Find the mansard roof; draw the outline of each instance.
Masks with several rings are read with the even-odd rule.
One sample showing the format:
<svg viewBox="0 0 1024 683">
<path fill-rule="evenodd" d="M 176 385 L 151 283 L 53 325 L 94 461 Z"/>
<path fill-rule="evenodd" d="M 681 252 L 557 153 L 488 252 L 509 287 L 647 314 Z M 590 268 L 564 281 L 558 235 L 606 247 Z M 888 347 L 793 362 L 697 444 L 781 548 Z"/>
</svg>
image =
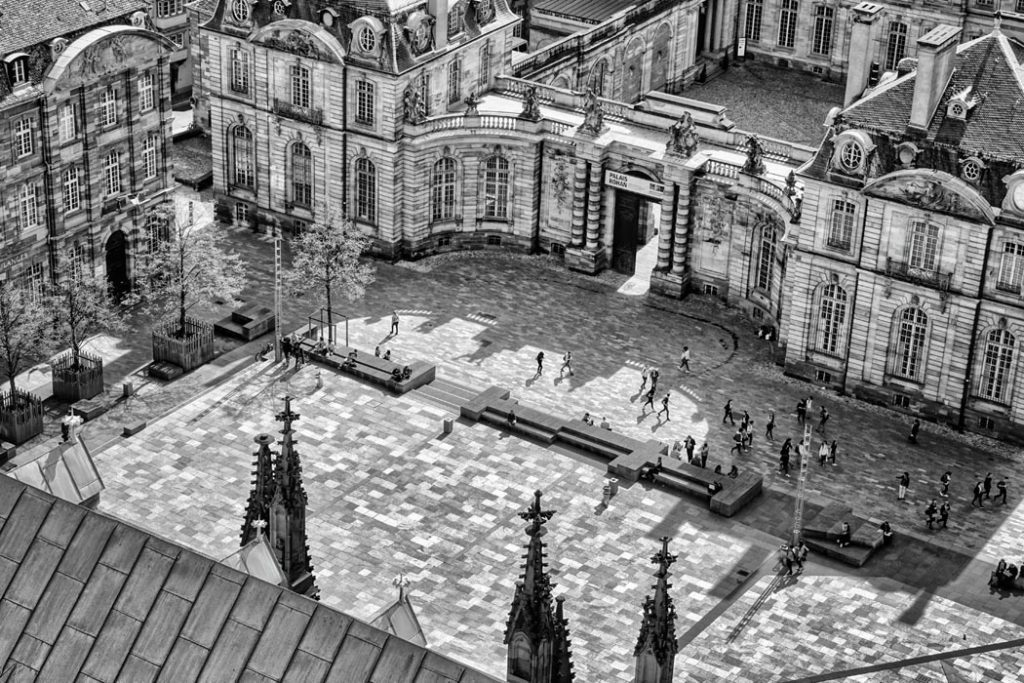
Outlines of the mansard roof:
<svg viewBox="0 0 1024 683">
<path fill-rule="evenodd" d="M 73 34 L 89 27 L 108 23 L 138 10 L 146 10 L 149 4 L 146 0 L 0 0 L 0 57 L 58 37 Z"/>
<path fill-rule="evenodd" d="M 372 681 L 430 681 L 434 683 L 498 683 L 494 678 L 292 592 L 236 570 L 108 516 L 61 500 L 0 474 L 0 680 L 38 677 L 45 681 L 100 680 L 155 680 L 162 675 L 178 680 L 252 680 L 269 681 L 299 680 L 309 683 L 338 680 L 360 683 Z"/>
<path fill-rule="evenodd" d="M 954 70 L 949 82 L 939 99 L 926 133 L 926 140 L 958 148 L 966 152 L 991 158 L 1019 157 L 1024 151 L 1024 80 L 1019 55 L 1020 47 L 997 30 L 985 36 L 958 46 L 953 64 Z M 902 137 L 909 121 L 917 72 L 916 70 L 878 88 L 840 113 L 836 122 L 848 127 L 860 128 Z M 969 111 L 965 122 L 946 119 L 946 108 L 950 99 L 966 91 L 979 102 Z"/>
<path fill-rule="evenodd" d="M 534 6 L 533 10 L 578 20 L 582 22 L 596 24 L 610 18 L 613 14 L 637 4 L 637 0 L 542 0 Z"/>
</svg>

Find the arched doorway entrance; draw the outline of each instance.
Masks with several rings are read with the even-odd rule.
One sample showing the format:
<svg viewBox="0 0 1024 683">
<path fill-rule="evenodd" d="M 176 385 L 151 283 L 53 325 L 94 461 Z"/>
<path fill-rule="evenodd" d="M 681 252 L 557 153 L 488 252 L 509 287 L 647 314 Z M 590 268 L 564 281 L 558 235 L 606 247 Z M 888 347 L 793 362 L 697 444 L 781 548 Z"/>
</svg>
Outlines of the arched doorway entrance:
<svg viewBox="0 0 1024 683">
<path fill-rule="evenodd" d="M 653 242 L 658 230 L 660 217 L 660 202 L 665 190 L 664 185 L 651 179 L 636 171 L 622 172 L 606 171 L 605 184 L 616 189 L 612 249 L 612 267 L 615 271 L 632 276 L 642 269 L 648 272 L 655 266 L 657 245 Z M 642 257 L 648 245 L 652 249 L 650 263 Z"/>
<path fill-rule="evenodd" d="M 119 297 L 127 293 L 131 287 L 128 277 L 126 238 L 123 232 L 119 230 L 112 233 L 106 244 L 106 266 L 107 278 L 115 296 Z"/>
</svg>

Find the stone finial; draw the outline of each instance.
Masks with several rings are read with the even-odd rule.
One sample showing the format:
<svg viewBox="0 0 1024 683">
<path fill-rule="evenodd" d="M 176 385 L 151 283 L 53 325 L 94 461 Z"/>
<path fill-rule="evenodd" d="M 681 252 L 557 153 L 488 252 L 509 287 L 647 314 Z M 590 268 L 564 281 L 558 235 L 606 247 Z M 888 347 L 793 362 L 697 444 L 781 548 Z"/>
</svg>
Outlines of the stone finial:
<svg viewBox="0 0 1024 683">
<path fill-rule="evenodd" d="M 412 125 L 417 125 L 423 122 L 426 117 L 426 110 L 419 87 L 415 84 L 411 84 L 404 90 L 403 101 L 403 113 L 405 122 Z"/>
<path fill-rule="evenodd" d="M 398 602 L 403 603 L 407 600 L 406 591 L 411 582 L 403 573 L 401 573 L 393 579 L 392 583 L 398 590 Z"/>
<path fill-rule="evenodd" d="M 766 172 L 766 168 L 763 159 L 764 150 L 763 145 L 758 135 L 754 134 L 747 137 L 747 157 L 742 170 L 746 173 L 753 175 L 762 175 Z"/>
<path fill-rule="evenodd" d="M 531 121 L 539 121 L 542 117 L 540 110 L 539 98 L 536 86 L 531 85 L 524 90 L 524 107 L 519 117 Z"/>
<path fill-rule="evenodd" d="M 689 158 L 697 151 L 699 140 L 691 114 L 684 111 L 677 121 L 669 129 L 669 139 L 666 146 L 666 151 L 670 154 L 674 154 Z"/>
<path fill-rule="evenodd" d="M 592 88 L 588 88 L 584 97 L 584 120 L 579 129 L 581 132 L 592 135 L 598 135 L 601 131 L 603 127 L 603 110 L 597 95 Z"/>
</svg>

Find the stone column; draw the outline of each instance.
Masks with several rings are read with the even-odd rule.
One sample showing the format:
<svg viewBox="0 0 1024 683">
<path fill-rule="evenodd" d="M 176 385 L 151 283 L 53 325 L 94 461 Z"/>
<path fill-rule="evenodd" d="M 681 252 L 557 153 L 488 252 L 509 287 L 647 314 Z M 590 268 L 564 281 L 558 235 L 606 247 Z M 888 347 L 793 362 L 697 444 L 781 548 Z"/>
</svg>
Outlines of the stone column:
<svg viewBox="0 0 1024 683">
<path fill-rule="evenodd" d="M 714 14 L 714 8 L 715 0 L 705 0 L 705 9 L 704 40 L 703 51 L 706 55 L 711 49 L 712 21 Z"/>
<path fill-rule="evenodd" d="M 597 250 L 601 229 L 601 199 L 602 175 L 602 165 L 598 163 L 591 163 L 590 168 L 587 207 L 586 236 L 586 249 L 592 251 Z"/>
<path fill-rule="evenodd" d="M 715 29 L 716 49 L 720 49 L 726 45 L 724 33 L 724 27 L 726 23 L 726 15 L 728 11 L 725 1 L 718 0 L 718 10 L 716 13 Z M 735 6 L 735 11 L 739 12 L 739 7 Z"/>
<path fill-rule="evenodd" d="M 666 194 L 661 203 L 661 214 L 659 228 L 659 239 L 656 269 L 662 271 L 666 270 L 671 266 L 672 260 L 673 238 L 673 223 L 672 219 L 675 214 L 676 188 L 675 183 L 666 183 Z"/>
<path fill-rule="evenodd" d="M 584 242 L 587 195 L 587 162 L 579 159 L 575 162 L 574 171 L 573 196 L 571 232 L 571 246 L 576 247 L 582 247 Z"/>
<path fill-rule="evenodd" d="M 676 202 L 675 227 L 673 245 L 672 268 L 671 272 L 676 275 L 683 275 L 689 268 L 690 241 L 692 233 L 690 229 L 690 187 L 688 181 L 679 186 L 679 191 Z"/>
</svg>

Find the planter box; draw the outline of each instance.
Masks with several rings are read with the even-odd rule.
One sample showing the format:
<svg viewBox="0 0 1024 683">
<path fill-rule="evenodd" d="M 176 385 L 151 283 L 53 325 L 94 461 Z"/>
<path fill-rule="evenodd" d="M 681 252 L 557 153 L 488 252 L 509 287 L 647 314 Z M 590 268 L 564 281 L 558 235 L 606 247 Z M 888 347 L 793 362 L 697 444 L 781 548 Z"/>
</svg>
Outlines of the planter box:
<svg viewBox="0 0 1024 683">
<path fill-rule="evenodd" d="M 186 317 L 185 333 L 180 338 L 174 335 L 178 327 L 177 320 L 161 324 L 153 330 L 152 341 L 153 359 L 157 362 L 167 362 L 178 366 L 187 372 L 211 360 L 214 356 L 214 326 L 204 321 Z"/>
<path fill-rule="evenodd" d="M 19 445 L 42 433 L 43 429 L 43 408 L 41 399 L 32 394 L 17 389 L 13 397 L 9 394 L 0 394 L 0 439 Z"/>
<path fill-rule="evenodd" d="M 53 395 L 59 400 L 72 403 L 85 399 L 89 399 L 103 392 L 104 388 L 102 359 L 85 353 L 80 353 L 78 367 L 74 366 L 73 353 L 69 352 L 56 359 L 52 364 L 53 376 Z"/>
</svg>

